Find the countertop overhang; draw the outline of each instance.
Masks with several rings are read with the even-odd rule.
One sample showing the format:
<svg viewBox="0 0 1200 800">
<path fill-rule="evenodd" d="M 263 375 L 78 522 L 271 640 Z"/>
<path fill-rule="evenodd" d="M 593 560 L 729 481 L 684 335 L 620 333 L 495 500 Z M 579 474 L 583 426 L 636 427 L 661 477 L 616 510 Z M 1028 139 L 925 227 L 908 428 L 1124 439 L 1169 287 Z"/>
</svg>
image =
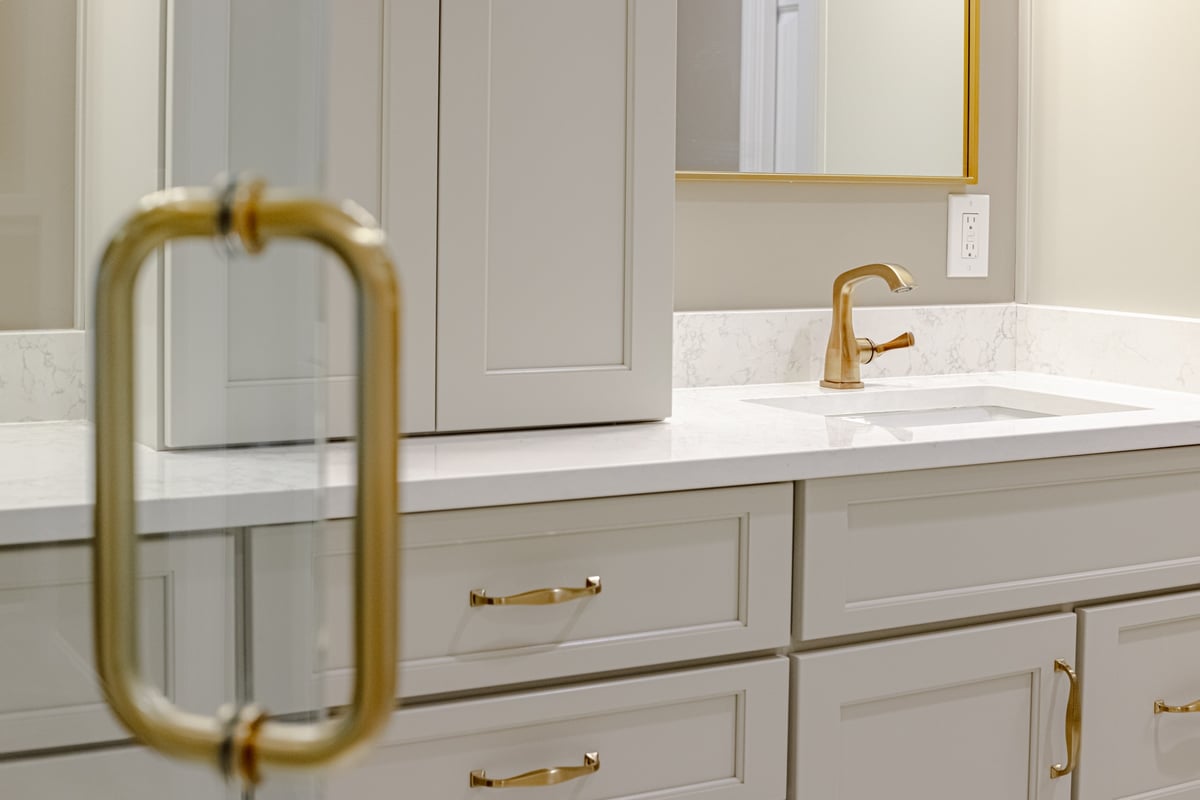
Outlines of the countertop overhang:
<svg viewBox="0 0 1200 800">
<path fill-rule="evenodd" d="M 582 427 L 415 437 L 400 442 L 400 508 L 412 512 L 672 491 L 1183 446 L 1200 444 L 1200 396 L 1054 376 L 1014 372 L 874 380 L 866 390 L 990 385 L 1133 405 L 1140 410 L 896 430 L 807 415 L 743 400 L 825 393 L 815 383 L 781 384 L 675 390 L 673 416 L 667 421 Z M 354 444 L 337 443 L 162 452 L 137 448 L 138 528 L 143 533 L 220 529 L 354 516 Z M 79 539 L 91 536 L 92 432 L 87 422 L 0 424 L 0 545 Z"/>
</svg>

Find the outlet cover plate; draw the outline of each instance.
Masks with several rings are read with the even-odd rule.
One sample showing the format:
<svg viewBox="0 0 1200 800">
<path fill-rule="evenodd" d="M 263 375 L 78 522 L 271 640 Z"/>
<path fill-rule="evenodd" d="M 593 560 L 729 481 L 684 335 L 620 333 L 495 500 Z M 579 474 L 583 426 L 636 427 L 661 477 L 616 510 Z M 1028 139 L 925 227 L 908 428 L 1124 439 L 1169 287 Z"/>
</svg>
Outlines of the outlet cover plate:
<svg viewBox="0 0 1200 800">
<path fill-rule="evenodd" d="M 947 277 L 983 278 L 988 276 L 988 257 L 990 196 L 981 194 L 949 194 L 948 199 L 947 257 Z"/>
</svg>

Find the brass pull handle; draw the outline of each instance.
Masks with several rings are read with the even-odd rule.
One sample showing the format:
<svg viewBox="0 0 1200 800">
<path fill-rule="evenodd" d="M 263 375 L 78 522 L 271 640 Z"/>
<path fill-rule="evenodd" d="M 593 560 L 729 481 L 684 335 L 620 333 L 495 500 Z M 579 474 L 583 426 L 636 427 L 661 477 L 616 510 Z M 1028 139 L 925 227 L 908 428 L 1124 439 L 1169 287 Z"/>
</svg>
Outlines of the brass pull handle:
<svg viewBox="0 0 1200 800">
<path fill-rule="evenodd" d="M 473 607 L 492 605 L 548 605 L 571 601 L 599 594 L 602 589 L 600 576 L 591 576 L 586 579 L 584 587 L 558 587 L 537 589 L 514 595 L 495 597 L 488 596 L 483 588 L 470 591 L 469 605 Z"/>
<path fill-rule="evenodd" d="M 550 786 L 579 778 L 600 771 L 600 762 L 598 753 L 586 753 L 583 766 L 554 767 L 532 771 L 508 778 L 495 779 L 487 778 L 485 770 L 475 770 L 470 773 L 470 787 L 495 788 L 535 787 Z"/>
<path fill-rule="evenodd" d="M 873 346 L 873 350 L 875 354 L 879 355 L 891 350 L 913 347 L 915 344 L 915 336 L 910 332 L 906 332 L 887 342 Z"/>
<path fill-rule="evenodd" d="M 1070 682 L 1070 689 L 1066 712 L 1065 736 L 1067 752 L 1067 761 L 1065 765 L 1056 764 L 1051 767 L 1051 778 L 1055 779 L 1069 774 L 1074 771 L 1078 763 L 1082 719 L 1081 714 L 1081 703 L 1080 688 L 1076 672 L 1064 659 L 1057 659 L 1054 663 L 1056 672 L 1065 672 Z"/>
<path fill-rule="evenodd" d="M 1159 699 L 1154 702 L 1154 714 L 1169 713 L 1193 713 L 1200 712 L 1200 699 L 1184 705 L 1176 706 L 1168 705 L 1163 699 Z"/>
<path fill-rule="evenodd" d="M 94 618 L 97 667 L 109 706 L 128 730 L 140 741 L 169 756 L 215 764 L 227 775 L 255 783 L 262 768 L 318 768 L 352 753 L 380 733 L 394 708 L 398 602 L 397 442 L 398 436 L 398 289 L 382 232 L 361 208 L 270 191 L 258 183 L 231 185 L 226 192 L 207 188 L 174 188 L 148 195 L 109 241 L 97 279 L 95 325 L 95 401 Z M 136 536 L 134 523 L 133 292 L 136 276 L 149 254 L 171 239 L 237 236 L 252 254 L 274 238 L 300 238 L 320 243 L 340 257 L 355 283 L 359 313 L 357 487 L 354 644 L 356 677 L 351 706 L 335 718 L 305 724 L 276 721 L 251 706 L 210 717 L 178 709 L 156 688 L 147 683 L 138 670 Z"/>
</svg>

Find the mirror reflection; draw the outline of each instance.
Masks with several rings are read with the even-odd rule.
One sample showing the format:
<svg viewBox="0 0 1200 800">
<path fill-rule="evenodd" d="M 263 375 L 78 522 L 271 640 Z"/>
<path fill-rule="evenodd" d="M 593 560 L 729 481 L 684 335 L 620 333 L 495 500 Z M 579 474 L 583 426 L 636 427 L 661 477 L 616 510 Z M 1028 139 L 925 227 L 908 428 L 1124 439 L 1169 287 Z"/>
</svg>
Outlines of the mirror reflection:
<svg viewBox="0 0 1200 800">
<path fill-rule="evenodd" d="M 681 0 L 678 13 L 677 170 L 688 172 L 957 177 L 969 175 L 969 117 L 971 0 Z"/>
</svg>

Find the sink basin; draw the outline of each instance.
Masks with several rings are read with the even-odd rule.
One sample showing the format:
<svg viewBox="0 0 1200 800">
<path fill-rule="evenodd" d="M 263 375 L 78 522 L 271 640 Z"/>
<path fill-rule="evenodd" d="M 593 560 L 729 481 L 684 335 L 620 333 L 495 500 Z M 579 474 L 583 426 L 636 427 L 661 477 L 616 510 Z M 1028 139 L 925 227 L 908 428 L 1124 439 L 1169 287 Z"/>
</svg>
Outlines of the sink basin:
<svg viewBox="0 0 1200 800">
<path fill-rule="evenodd" d="M 1141 410 L 1137 407 L 1087 399 L 994 386 L 979 385 L 922 389 L 887 389 L 858 392 L 826 392 L 818 395 L 763 398 L 751 398 L 748 402 L 857 423 L 892 428 L 901 428 L 1009 421 L 1035 418 Z"/>
</svg>

